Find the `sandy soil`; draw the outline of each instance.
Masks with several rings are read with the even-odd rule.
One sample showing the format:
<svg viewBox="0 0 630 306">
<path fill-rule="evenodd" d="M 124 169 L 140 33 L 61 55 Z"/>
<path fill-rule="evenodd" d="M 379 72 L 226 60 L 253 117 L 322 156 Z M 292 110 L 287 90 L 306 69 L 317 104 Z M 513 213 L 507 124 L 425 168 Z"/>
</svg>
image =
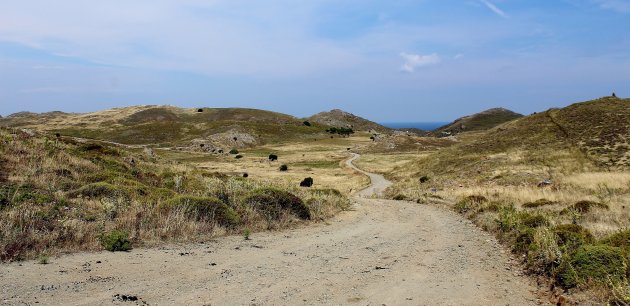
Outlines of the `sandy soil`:
<svg viewBox="0 0 630 306">
<path fill-rule="evenodd" d="M 0 265 L 0 304 L 80 305 L 143 304 L 158 305 L 462 305 L 538 305 L 536 289 L 526 277 L 522 277 L 508 255 L 493 238 L 456 214 L 440 208 L 408 202 L 368 198 L 373 193 L 378 193 L 389 184 L 381 175 L 370 175 L 373 186 L 354 197 L 355 209 L 340 214 L 326 223 L 291 230 L 253 234 L 248 241 L 239 236 L 226 237 L 200 244 L 175 246 L 153 249 L 135 249 L 127 253 L 81 253 L 51 259 L 49 264 L 43 265 L 33 261 Z"/>
</svg>

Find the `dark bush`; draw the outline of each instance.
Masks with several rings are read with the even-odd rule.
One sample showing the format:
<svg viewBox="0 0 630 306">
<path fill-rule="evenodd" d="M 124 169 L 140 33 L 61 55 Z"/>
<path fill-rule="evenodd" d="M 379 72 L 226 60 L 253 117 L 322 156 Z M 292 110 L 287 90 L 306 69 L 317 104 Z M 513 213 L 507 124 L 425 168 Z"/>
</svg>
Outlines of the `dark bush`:
<svg viewBox="0 0 630 306">
<path fill-rule="evenodd" d="M 125 231 L 115 230 L 108 233 L 104 234 L 99 237 L 102 246 L 107 250 L 112 252 L 121 251 L 127 251 L 131 249 L 131 243 L 129 240 L 129 235 Z"/>
<path fill-rule="evenodd" d="M 571 288 L 590 281 L 603 284 L 610 280 L 617 281 L 624 279 L 626 272 L 626 260 L 621 249 L 616 247 L 601 245 L 588 245 L 580 248 L 574 255 L 562 262 L 558 269 L 556 278 L 560 285 L 565 288 Z"/>
<path fill-rule="evenodd" d="M 248 173 L 243 173 L 242 177 L 247 178 L 249 176 Z"/>
<path fill-rule="evenodd" d="M 419 182 L 421 183 L 425 183 L 429 181 L 430 179 L 429 177 L 425 175 L 425 176 L 420 177 Z"/>
<path fill-rule="evenodd" d="M 581 213 L 586 213 L 590 211 L 595 208 L 604 209 L 609 209 L 609 207 L 605 204 L 597 202 L 585 200 L 577 202 L 571 206 L 572 208 Z"/>
<path fill-rule="evenodd" d="M 342 196 L 341 192 L 339 190 L 335 189 L 310 189 L 311 192 L 323 195 L 329 195 Z"/>
<path fill-rule="evenodd" d="M 552 205 L 554 205 L 558 203 L 558 202 L 551 201 L 546 199 L 539 199 L 533 202 L 528 202 L 523 204 L 522 207 L 527 208 L 535 208 L 543 206 Z"/>
<path fill-rule="evenodd" d="M 273 154 L 270 154 L 268 158 L 270 161 L 274 161 L 278 160 L 278 156 Z"/>
<path fill-rule="evenodd" d="M 548 220 L 545 216 L 537 214 L 533 215 L 529 214 L 522 214 L 521 224 L 527 227 L 534 228 L 550 225 Z"/>
<path fill-rule="evenodd" d="M 519 231 L 514 240 L 512 246 L 512 250 L 516 253 L 526 253 L 530 250 L 530 246 L 534 241 L 534 236 L 535 230 L 531 228 L 526 228 L 525 230 Z"/>
<path fill-rule="evenodd" d="M 562 225 L 556 226 L 553 230 L 557 237 L 557 244 L 567 252 L 572 253 L 574 252 L 582 246 L 594 242 L 594 237 L 588 230 L 583 227 L 579 225 L 573 224 L 564 224 Z"/>
<path fill-rule="evenodd" d="M 188 217 L 200 221 L 208 221 L 213 220 L 217 222 L 222 226 L 231 227 L 239 224 L 240 218 L 236 212 L 230 207 L 219 199 L 212 197 L 180 196 L 171 199 L 162 204 L 162 207 L 169 209 L 179 208 L 183 208 Z"/>
<path fill-rule="evenodd" d="M 236 149 L 234 148 L 230 150 L 229 153 L 235 155 L 233 154 L 237 154 L 240 152 Z"/>
<path fill-rule="evenodd" d="M 309 209 L 300 198 L 288 192 L 272 188 L 261 188 L 253 191 L 244 198 L 243 203 L 252 207 L 261 212 L 269 219 L 278 220 L 284 211 L 288 211 L 301 219 L 310 219 L 311 217 Z"/>
<path fill-rule="evenodd" d="M 311 177 L 307 177 L 300 183 L 300 187 L 311 187 L 313 184 L 314 183 L 312 178 Z"/>
<path fill-rule="evenodd" d="M 303 125 L 308 126 L 310 127 L 311 125 L 312 124 L 308 121 L 304 121 L 303 124 Z"/>
<path fill-rule="evenodd" d="M 630 249 L 630 229 L 626 229 L 618 232 L 607 237 L 601 240 L 600 243 L 605 244 L 616 247 L 627 248 L 625 249 Z"/>
<path fill-rule="evenodd" d="M 281 171 L 288 171 L 288 166 L 284 164 L 280 166 L 279 169 Z"/>
<path fill-rule="evenodd" d="M 236 159 L 240 159 L 243 158 L 243 155 L 239 155 L 241 154 L 235 156 Z"/>
<path fill-rule="evenodd" d="M 393 200 L 397 200 L 402 201 L 400 200 L 405 200 L 407 199 L 404 195 L 400 194 L 398 194 L 394 196 L 393 199 Z"/>
<path fill-rule="evenodd" d="M 200 108 L 196 111 L 199 113 L 203 112 L 204 110 L 201 108 Z"/>
</svg>

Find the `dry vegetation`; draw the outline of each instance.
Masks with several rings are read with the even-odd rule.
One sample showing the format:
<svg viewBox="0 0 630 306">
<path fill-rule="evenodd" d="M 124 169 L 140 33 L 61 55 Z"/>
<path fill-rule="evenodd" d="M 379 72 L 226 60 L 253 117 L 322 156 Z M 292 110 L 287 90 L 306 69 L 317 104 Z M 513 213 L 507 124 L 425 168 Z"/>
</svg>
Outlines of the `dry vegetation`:
<svg viewBox="0 0 630 306">
<path fill-rule="evenodd" d="M 630 167 L 627 140 L 630 135 L 629 99 L 605 98 L 529 116 L 500 126 L 487 132 L 466 133 L 458 135 L 458 145 L 420 154 L 408 162 L 401 162 L 410 156 L 391 153 L 374 156 L 375 165 L 365 167 L 382 171 L 396 183 L 386 192 L 391 198 L 446 205 L 465 215 L 481 227 L 495 234 L 517 254 L 522 255 L 530 273 L 550 279 L 553 286 L 564 290 L 581 302 L 607 301 L 613 304 L 626 305 L 630 302 L 630 288 L 628 284 L 630 256 Z"/>
<path fill-rule="evenodd" d="M 47 135 L 34 136 L 17 129 L 0 129 L 0 259 L 4 261 L 46 256 L 62 252 L 108 248 L 123 250 L 130 245 L 150 245 L 167 241 L 195 241 L 222 234 L 281 228 L 306 222 L 322 220 L 350 206 L 349 200 L 337 190 L 324 188 L 301 188 L 291 180 L 279 180 L 274 177 L 247 178 L 225 175 L 224 168 L 219 174 L 191 166 L 190 159 L 208 163 L 204 156 L 173 156 L 155 157 L 101 143 L 91 142 L 82 143 L 70 138 Z M 355 175 L 338 170 L 351 178 Z"/>
</svg>

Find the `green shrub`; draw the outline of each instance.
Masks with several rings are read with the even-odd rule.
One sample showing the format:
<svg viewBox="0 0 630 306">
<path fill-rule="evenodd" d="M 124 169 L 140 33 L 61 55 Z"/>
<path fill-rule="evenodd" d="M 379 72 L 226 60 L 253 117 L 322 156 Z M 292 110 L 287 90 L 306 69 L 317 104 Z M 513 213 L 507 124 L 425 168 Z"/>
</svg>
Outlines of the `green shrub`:
<svg viewBox="0 0 630 306">
<path fill-rule="evenodd" d="M 171 199 L 162 204 L 162 207 L 170 209 L 183 208 L 188 217 L 199 221 L 206 220 L 204 221 L 214 220 L 223 226 L 230 227 L 234 226 L 240 223 L 240 218 L 236 212 L 230 207 L 219 199 L 212 197 L 180 196 Z"/>
<path fill-rule="evenodd" d="M 283 211 L 288 211 L 301 219 L 311 219 L 311 215 L 309 209 L 301 199 L 293 194 L 288 192 L 272 188 L 261 188 L 251 192 L 244 198 L 243 202 L 261 212 L 269 219 L 279 219 Z"/>
<path fill-rule="evenodd" d="M 553 231 L 557 236 L 557 244 L 568 253 L 573 253 L 582 246 L 588 244 L 592 243 L 594 239 L 593 235 L 586 229 L 579 225 L 573 224 L 565 224 L 554 227 Z"/>
<path fill-rule="evenodd" d="M 609 207 L 605 204 L 597 202 L 585 200 L 574 203 L 571 207 L 572 208 L 581 213 L 586 213 L 592 210 L 593 209 L 609 209 Z"/>
<path fill-rule="evenodd" d="M 600 243 L 616 247 L 627 248 L 625 249 L 630 249 L 630 229 L 626 229 L 618 232 L 607 237 L 601 240 Z"/>
<path fill-rule="evenodd" d="M 512 244 L 512 251 L 516 253 L 526 253 L 530 250 L 530 246 L 534 243 L 534 239 L 535 229 L 530 228 L 526 228 L 525 230 L 519 231 L 514 240 Z"/>
<path fill-rule="evenodd" d="M 603 245 L 588 245 L 580 248 L 572 257 L 565 259 L 558 269 L 556 278 L 560 285 L 566 288 L 571 288 L 591 281 L 604 284 L 610 281 L 619 281 L 625 278 L 627 265 L 623 252 L 620 248 Z"/>
<path fill-rule="evenodd" d="M 234 155 L 239 153 L 240 152 L 236 149 L 234 148 L 230 150 L 229 153 L 229 154 L 233 154 Z"/>
<path fill-rule="evenodd" d="M 535 228 L 549 225 L 549 221 L 545 216 L 538 214 L 530 215 L 532 214 L 523 213 L 520 222 L 522 225 L 531 228 Z"/>
<path fill-rule="evenodd" d="M 88 197 L 92 197 L 117 196 L 127 196 L 127 190 L 121 187 L 113 185 L 109 183 L 103 182 L 99 182 L 95 183 L 89 184 L 69 192 L 67 196 L 74 197 L 83 196 Z"/>
<path fill-rule="evenodd" d="M 476 195 L 472 195 L 464 198 L 459 201 L 454 205 L 454 209 L 458 212 L 463 214 L 473 210 L 474 209 L 479 208 L 480 204 L 487 202 L 487 198 L 483 196 Z"/>
<path fill-rule="evenodd" d="M 114 230 L 110 232 L 102 235 L 101 234 L 100 239 L 101 245 L 107 250 L 112 252 L 119 251 L 127 251 L 131 249 L 131 244 L 128 233 L 118 230 Z"/>
<path fill-rule="evenodd" d="M 288 166 L 284 164 L 280 166 L 279 169 L 281 171 L 288 171 Z"/>
<path fill-rule="evenodd" d="M 304 121 L 303 124 L 305 126 L 309 126 L 310 128 L 311 124 L 309 121 Z"/>
</svg>

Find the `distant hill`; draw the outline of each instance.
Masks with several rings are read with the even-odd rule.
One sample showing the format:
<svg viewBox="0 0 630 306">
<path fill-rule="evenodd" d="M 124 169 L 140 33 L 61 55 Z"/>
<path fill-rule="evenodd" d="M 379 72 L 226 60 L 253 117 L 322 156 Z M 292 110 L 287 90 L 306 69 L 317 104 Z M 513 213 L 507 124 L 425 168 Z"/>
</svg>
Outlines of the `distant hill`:
<svg viewBox="0 0 630 306">
<path fill-rule="evenodd" d="M 16 113 L 0 120 L 0 126 L 29 128 L 59 133 L 63 135 L 104 140 L 127 144 L 147 144 L 167 146 L 190 146 L 201 147 L 205 150 L 219 149 L 228 149 L 232 147 L 244 147 L 273 142 L 280 142 L 312 137 L 323 134 L 327 127 L 316 124 L 305 126 L 302 120 L 289 115 L 263 110 L 239 108 L 197 108 L 191 109 L 168 106 L 135 106 L 123 108 L 117 108 L 91 113 L 75 113 L 53 112 L 39 114 L 27 112 Z"/>
<path fill-rule="evenodd" d="M 504 108 L 493 108 L 482 112 L 460 118 L 448 124 L 434 130 L 434 134 L 438 136 L 447 135 L 453 135 L 461 132 L 472 131 L 487 130 L 506 122 L 522 117 L 524 116 Z"/>
<path fill-rule="evenodd" d="M 392 130 L 379 124 L 355 115 L 354 114 L 337 109 L 326 112 L 321 112 L 305 119 L 309 121 L 325 125 L 337 127 L 348 127 L 358 131 L 365 131 L 372 130 L 380 132 L 388 132 Z"/>
<path fill-rule="evenodd" d="M 630 166 L 630 99 L 621 99 L 614 97 L 606 97 L 595 100 L 578 103 L 559 109 L 552 109 L 515 120 L 502 125 L 490 131 L 468 146 L 468 150 L 472 152 L 496 152 L 505 151 L 516 148 L 524 148 L 528 150 L 546 148 L 574 147 L 583 152 L 597 164 L 605 166 Z"/>
</svg>

